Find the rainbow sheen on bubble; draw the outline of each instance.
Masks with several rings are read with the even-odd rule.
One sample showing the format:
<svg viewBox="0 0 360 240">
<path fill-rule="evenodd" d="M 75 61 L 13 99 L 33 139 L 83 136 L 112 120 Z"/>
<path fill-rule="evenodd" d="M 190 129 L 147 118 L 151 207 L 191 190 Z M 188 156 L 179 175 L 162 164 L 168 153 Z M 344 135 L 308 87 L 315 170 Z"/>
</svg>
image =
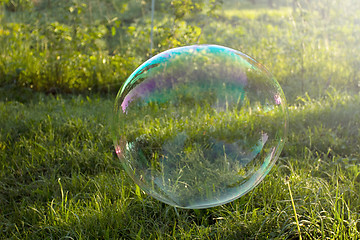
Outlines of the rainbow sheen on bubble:
<svg viewBox="0 0 360 240">
<path fill-rule="evenodd" d="M 126 171 L 143 190 L 155 198 L 173 206 L 184 208 L 206 208 L 216 206 L 233 201 L 253 189 L 266 175 L 274 164 L 284 145 L 287 129 L 287 109 L 285 97 L 279 84 L 267 70 L 252 58 L 236 50 L 216 45 L 195 45 L 172 49 L 159 54 L 148 60 L 133 72 L 121 88 L 116 98 L 114 114 L 113 135 L 116 152 Z"/>
</svg>

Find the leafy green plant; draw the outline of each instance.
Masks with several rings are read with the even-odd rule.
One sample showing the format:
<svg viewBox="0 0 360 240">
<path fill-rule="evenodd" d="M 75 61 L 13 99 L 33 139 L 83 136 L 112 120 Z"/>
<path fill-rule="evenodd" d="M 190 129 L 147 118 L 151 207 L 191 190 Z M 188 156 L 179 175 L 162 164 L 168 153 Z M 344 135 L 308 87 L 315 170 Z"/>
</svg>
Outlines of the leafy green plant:
<svg viewBox="0 0 360 240">
<path fill-rule="evenodd" d="M 33 7 L 33 1 L 29 0 L 2 0 L 1 2 L 0 0 L 0 5 L 5 5 L 5 8 L 9 11 L 13 12 L 22 11 L 30 11 Z"/>
</svg>

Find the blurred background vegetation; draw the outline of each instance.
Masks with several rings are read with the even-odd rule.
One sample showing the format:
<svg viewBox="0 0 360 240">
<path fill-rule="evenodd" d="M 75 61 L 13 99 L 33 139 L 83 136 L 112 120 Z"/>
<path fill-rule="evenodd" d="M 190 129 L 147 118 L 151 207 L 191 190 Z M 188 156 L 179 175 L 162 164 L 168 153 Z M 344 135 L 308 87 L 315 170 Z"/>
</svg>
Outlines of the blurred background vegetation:
<svg viewBox="0 0 360 240">
<path fill-rule="evenodd" d="M 158 0 L 155 5 L 154 48 L 150 54 L 151 0 L 0 0 L 0 86 L 9 89 L 16 89 L 20 88 L 24 91 L 41 91 L 54 94 L 61 93 L 116 92 L 132 71 L 150 56 L 173 47 L 194 44 L 219 44 L 243 51 L 268 67 L 283 87 L 286 95 L 290 102 L 307 94 L 313 98 L 321 97 L 332 87 L 340 91 L 360 92 L 360 2 L 352 0 L 327 0 L 314 2 L 307 0 L 230 0 L 226 1 L 204 0 Z"/>
</svg>

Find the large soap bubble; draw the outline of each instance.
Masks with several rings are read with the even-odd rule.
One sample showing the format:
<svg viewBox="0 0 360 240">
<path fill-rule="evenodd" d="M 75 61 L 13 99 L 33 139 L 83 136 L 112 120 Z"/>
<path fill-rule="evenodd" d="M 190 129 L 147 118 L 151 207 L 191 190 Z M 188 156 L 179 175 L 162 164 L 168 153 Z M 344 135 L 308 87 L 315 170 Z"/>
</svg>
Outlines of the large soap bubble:
<svg viewBox="0 0 360 240">
<path fill-rule="evenodd" d="M 236 50 L 216 45 L 195 45 L 172 49 L 159 54 L 145 62 L 131 74 L 118 93 L 115 105 L 115 118 L 113 128 L 113 135 L 116 152 L 128 174 L 143 190 L 155 198 L 171 205 L 183 208 L 208 208 L 233 201 L 251 190 L 260 182 L 271 169 L 283 148 L 287 125 L 287 109 L 284 95 L 278 83 L 266 69 L 252 58 Z"/>
</svg>

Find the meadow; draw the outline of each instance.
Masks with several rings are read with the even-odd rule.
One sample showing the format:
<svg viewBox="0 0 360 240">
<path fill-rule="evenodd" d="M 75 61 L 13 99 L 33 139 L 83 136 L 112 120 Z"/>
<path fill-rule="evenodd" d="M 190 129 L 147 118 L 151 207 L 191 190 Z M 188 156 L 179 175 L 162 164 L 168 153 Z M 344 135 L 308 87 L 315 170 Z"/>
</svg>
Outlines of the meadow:
<svg viewBox="0 0 360 240">
<path fill-rule="evenodd" d="M 360 2 L 353 0 L 335 0 L 312 2 L 305 0 L 285 1 L 236 1 L 172 0 L 156 1 L 153 48 L 150 52 L 150 1 L 130 0 L 68 0 L 2 0 L 0 6 L 0 239 L 360 239 L 360 145 L 359 140 L 360 120 Z M 115 154 L 109 125 L 116 94 L 123 82 L 140 64 L 154 54 L 173 47 L 203 43 L 219 44 L 243 51 L 267 66 L 282 86 L 289 105 L 289 128 L 287 142 L 277 162 L 266 178 L 252 191 L 235 201 L 222 206 L 202 210 L 176 209 L 158 201 L 144 193 L 127 175 Z"/>
</svg>

